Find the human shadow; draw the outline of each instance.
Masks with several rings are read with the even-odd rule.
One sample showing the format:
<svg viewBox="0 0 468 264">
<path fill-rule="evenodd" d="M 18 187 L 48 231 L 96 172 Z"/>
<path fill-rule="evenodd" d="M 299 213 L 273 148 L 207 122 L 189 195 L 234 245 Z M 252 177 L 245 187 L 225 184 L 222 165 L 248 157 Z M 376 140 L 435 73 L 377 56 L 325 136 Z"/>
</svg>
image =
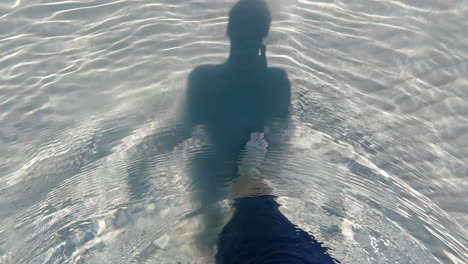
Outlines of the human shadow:
<svg viewBox="0 0 468 264">
<path fill-rule="evenodd" d="M 217 65 L 202 65 L 195 68 L 189 75 L 186 98 L 185 121 L 190 127 L 201 126 L 208 136 L 209 140 L 209 146 L 191 160 L 191 176 L 195 198 L 202 205 L 200 210 L 205 216 L 204 222 L 206 226 L 202 240 L 210 245 L 216 242 L 216 235 L 222 224 L 222 216 L 217 207 L 216 203 L 226 196 L 226 188 L 237 176 L 237 162 L 239 154 L 252 132 L 265 132 L 265 137 L 277 133 L 286 126 L 289 114 L 291 91 L 289 80 L 285 71 L 278 68 L 267 67 L 266 47 L 262 42 L 269 32 L 271 17 L 267 6 L 263 0 L 239 0 L 230 11 L 227 29 L 227 34 L 230 40 L 230 53 L 225 63 Z M 275 148 L 275 142 L 270 141 L 270 146 Z"/>
<path fill-rule="evenodd" d="M 267 194 L 258 195 L 251 197 L 235 196 L 232 206 L 233 215 L 225 226 L 223 219 L 226 214 L 219 207 L 219 202 L 230 193 L 229 188 L 239 176 L 238 167 L 243 156 L 246 144 L 253 133 L 261 134 L 268 142 L 268 153 L 280 151 L 283 146 L 288 124 L 291 95 L 291 87 L 286 73 L 283 69 L 268 67 L 266 55 L 266 46 L 262 43 L 269 31 L 271 20 L 270 13 L 264 0 L 239 0 L 230 11 L 227 32 L 231 43 L 229 56 L 223 64 L 198 66 L 189 75 L 183 121 L 148 138 L 137 147 L 134 165 L 130 166 L 129 175 L 130 194 L 133 200 L 143 199 L 151 190 L 146 171 L 154 157 L 172 151 L 176 145 L 192 136 L 192 131 L 197 127 L 206 133 L 209 142 L 188 155 L 190 167 L 190 177 L 192 184 L 189 190 L 200 207 L 193 214 L 202 215 L 204 226 L 197 240 L 197 246 L 208 250 L 217 244 L 216 264 L 253 263 L 252 260 L 261 258 L 269 263 L 339 263 L 329 256 L 325 247 L 306 232 L 298 228 L 281 213 L 275 196 Z"/>
</svg>

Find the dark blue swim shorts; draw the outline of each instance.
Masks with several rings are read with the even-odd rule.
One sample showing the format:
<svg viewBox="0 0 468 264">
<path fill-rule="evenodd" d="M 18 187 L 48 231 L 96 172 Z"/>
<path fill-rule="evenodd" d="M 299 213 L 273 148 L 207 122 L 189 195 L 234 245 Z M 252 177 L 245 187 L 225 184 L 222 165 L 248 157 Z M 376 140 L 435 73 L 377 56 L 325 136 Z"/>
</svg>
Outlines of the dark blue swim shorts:
<svg viewBox="0 0 468 264">
<path fill-rule="evenodd" d="M 233 216 L 224 228 L 218 239 L 218 251 L 215 258 L 217 264 L 311 264 L 335 264 L 339 262 L 332 258 L 327 252 L 327 248 L 315 240 L 311 235 L 292 224 L 279 210 L 279 204 L 275 201 L 275 196 L 267 195 L 248 197 L 236 199 L 233 204 L 235 211 Z"/>
</svg>

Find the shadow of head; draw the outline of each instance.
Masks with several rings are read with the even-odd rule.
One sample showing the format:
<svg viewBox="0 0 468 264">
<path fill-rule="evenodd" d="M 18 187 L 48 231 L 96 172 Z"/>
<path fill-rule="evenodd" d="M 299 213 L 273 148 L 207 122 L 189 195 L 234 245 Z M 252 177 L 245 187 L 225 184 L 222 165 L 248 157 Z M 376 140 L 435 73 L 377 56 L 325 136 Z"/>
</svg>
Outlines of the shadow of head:
<svg viewBox="0 0 468 264">
<path fill-rule="evenodd" d="M 227 32 L 232 44 L 240 47 L 253 48 L 257 48 L 262 45 L 262 41 L 268 34 L 271 22 L 270 12 L 267 5 L 264 0 L 241 0 L 236 3 L 229 13 L 229 18 Z"/>
</svg>

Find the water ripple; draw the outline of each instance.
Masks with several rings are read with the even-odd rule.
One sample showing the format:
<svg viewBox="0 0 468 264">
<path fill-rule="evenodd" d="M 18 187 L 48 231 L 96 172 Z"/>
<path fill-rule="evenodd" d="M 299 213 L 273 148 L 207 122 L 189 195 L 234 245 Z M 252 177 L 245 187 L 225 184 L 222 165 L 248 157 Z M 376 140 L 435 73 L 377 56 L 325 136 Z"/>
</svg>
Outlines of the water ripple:
<svg viewBox="0 0 468 264">
<path fill-rule="evenodd" d="M 234 1 L 143 1 L 89 0 L 66 1 L 33 0 L 29 1 L 6 1 L 0 7 L 0 263 L 174 263 L 178 261 L 206 263 L 212 256 L 197 249 L 199 232 L 204 229 L 203 208 L 196 198 L 200 193 L 199 178 L 190 177 L 190 161 L 213 155 L 202 131 L 197 131 L 187 140 L 180 118 L 187 75 L 196 65 L 224 62 L 229 48 L 225 30 L 228 9 Z M 467 2 L 462 0 L 394 1 L 272 0 L 273 25 L 267 41 L 269 65 L 286 69 L 293 88 L 291 128 L 284 136 L 284 149 L 269 152 L 264 171 L 288 218 L 332 248 L 332 254 L 345 263 L 466 263 L 468 213 L 466 209 L 468 164 L 468 95 Z M 218 206 L 228 220 L 229 200 L 220 200 Z"/>
</svg>

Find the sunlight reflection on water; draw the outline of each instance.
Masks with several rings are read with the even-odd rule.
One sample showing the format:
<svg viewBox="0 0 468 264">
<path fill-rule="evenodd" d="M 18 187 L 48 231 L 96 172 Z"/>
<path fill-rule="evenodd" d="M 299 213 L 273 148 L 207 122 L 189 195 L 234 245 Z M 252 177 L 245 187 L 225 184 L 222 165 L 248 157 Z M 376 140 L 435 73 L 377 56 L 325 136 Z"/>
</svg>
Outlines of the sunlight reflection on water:
<svg viewBox="0 0 468 264">
<path fill-rule="evenodd" d="M 81 257 L 82 263 L 165 263 L 175 263 L 181 254 L 190 259 L 202 259 L 194 239 L 205 224 L 203 217 L 194 213 L 201 207 L 193 198 L 199 192 L 188 174 L 188 161 L 209 154 L 203 133 L 197 130 L 190 139 L 180 142 L 177 117 L 183 103 L 188 75 L 198 64 L 223 63 L 230 49 L 226 34 L 226 15 L 235 0 L 161 1 L 78 0 L 74 1 L 35 0 L 5 1 L 0 6 L 0 263 L 68 263 Z M 274 8 L 271 32 L 266 41 L 269 66 L 285 69 L 291 82 L 292 95 L 292 116 L 285 148 L 268 154 L 264 174 L 275 175 L 269 179 L 287 217 L 334 249 L 334 254 L 346 263 L 465 263 L 466 255 L 468 149 L 467 142 L 468 95 L 467 2 L 454 0 L 418 0 L 404 1 L 272 0 Z M 228 218 L 230 200 L 219 201 Z"/>
</svg>

